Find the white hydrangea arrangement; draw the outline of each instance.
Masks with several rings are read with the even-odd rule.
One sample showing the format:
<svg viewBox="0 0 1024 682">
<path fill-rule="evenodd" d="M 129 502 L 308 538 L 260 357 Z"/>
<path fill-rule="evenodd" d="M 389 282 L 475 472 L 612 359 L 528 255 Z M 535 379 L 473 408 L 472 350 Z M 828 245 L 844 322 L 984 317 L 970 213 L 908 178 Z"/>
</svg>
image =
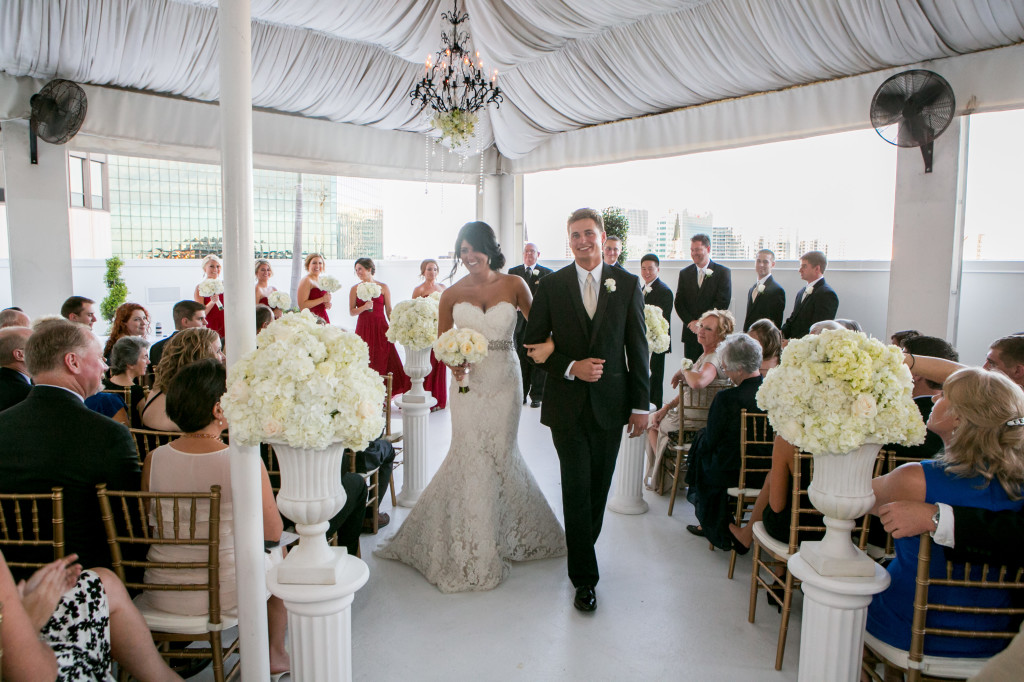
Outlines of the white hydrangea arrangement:
<svg viewBox="0 0 1024 682">
<path fill-rule="evenodd" d="M 367 344 L 357 336 L 332 326 L 321 326 L 307 309 L 299 313 L 287 313 L 264 330 L 257 339 L 258 347 L 240 359 L 229 369 L 227 392 L 221 401 L 233 440 L 248 445 L 264 442 L 283 443 L 296 448 L 322 449 L 335 442 L 354 450 L 361 450 L 382 432 L 384 425 L 382 410 L 385 388 L 380 376 L 370 368 Z"/>
<path fill-rule="evenodd" d="M 291 300 L 289 294 L 283 291 L 273 291 L 268 295 L 268 300 L 270 307 L 282 310 L 286 310 L 290 308 L 291 304 Z"/>
<path fill-rule="evenodd" d="M 217 297 L 217 307 L 224 308 L 218 296 L 224 293 L 225 289 L 223 281 L 219 279 L 208 279 L 202 281 L 198 286 L 198 291 L 200 295 L 209 298 Z"/>
<path fill-rule="evenodd" d="M 438 291 L 434 291 L 426 297 L 435 301 L 438 302 L 440 301 L 441 295 L 442 292 Z"/>
<path fill-rule="evenodd" d="M 424 350 L 430 348 L 437 336 L 438 316 L 438 302 L 430 297 L 423 297 L 410 300 L 402 301 L 395 306 L 391 315 L 389 328 L 387 332 L 387 339 L 393 343 L 397 342 L 414 350 Z"/>
<path fill-rule="evenodd" d="M 483 334 L 472 328 L 451 328 L 439 336 L 433 343 L 433 350 L 438 360 L 451 367 L 455 367 L 465 364 L 475 364 L 484 359 L 488 353 L 488 341 Z M 459 393 L 469 393 L 468 382 L 468 376 L 459 381 Z"/>
<path fill-rule="evenodd" d="M 382 294 L 381 286 L 375 282 L 370 281 L 368 282 L 361 282 L 356 288 L 356 295 L 357 299 L 367 302 L 371 301 Z"/>
<path fill-rule="evenodd" d="M 644 315 L 646 327 L 646 336 L 649 346 L 650 353 L 663 353 L 667 351 L 670 345 L 669 328 L 669 324 L 665 319 L 661 308 L 657 306 L 648 304 L 644 306 Z"/>
<path fill-rule="evenodd" d="M 780 365 L 767 374 L 757 396 L 757 405 L 768 412 L 770 422 L 777 433 L 795 446 L 813 454 L 841 454 L 851 452 L 866 443 L 915 445 L 924 441 L 925 429 L 920 413 L 912 399 L 912 379 L 900 349 L 850 330 L 829 330 L 817 335 L 791 341 L 783 352 Z"/>
<path fill-rule="evenodd" d="M 341 284 L 338 279 L 330 275 L 320 275 L 316 283 L 317 288 L 332 293 L 336 292 L 341 288 Z"/>
</svg>

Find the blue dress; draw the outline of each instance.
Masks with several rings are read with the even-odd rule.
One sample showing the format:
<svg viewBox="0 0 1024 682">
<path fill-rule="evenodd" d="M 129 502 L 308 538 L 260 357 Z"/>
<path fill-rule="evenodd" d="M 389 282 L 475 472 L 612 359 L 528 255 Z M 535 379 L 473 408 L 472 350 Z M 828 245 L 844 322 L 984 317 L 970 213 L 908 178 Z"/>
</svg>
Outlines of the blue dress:
<svg viewBox="0 0 1024 682">
<path fill-rule="evenodd" d="M 875 596 L 868 609 L 867 631 L 884 642 L 905 650 L 909 650 L 919 543 L 919 536 L 895 540 L 896 556 L 887 569 L 892 581 L 887 590 Z M 998 481 L 987 482 L 983 477 L 958 478 L 946 472 L 941 462 L 928 460 L 921 462 L 926 482 L 926 503 L 941 502 L 955 506 L 984 508 L 990 510 L 1020 510 L 1024 505 L 1024 500 L 1011 501 Z M 925 655 L 968 657 L 989 657 L 1005 648 L 1006 640 L 970 639 L 929 635 L 925 640 Z M 954 605 L 1005 607 L 1010 605 L 1009 594 L 1005 590 L 985 589 L 955 589 L 932 585 L 929 589 L 929 600 Z M 972 629 L 980 623 L 975 615 L 937 612 L 928 613 L 926 624 L 930 627 Z M 932 544 L 930 576 L 944 578 L 946 557 L 943 546 Z M 972 566 L 972 576 L 981 577 L 981 566 Z M 1010 620 L 1008 616 L 1000 629 L 1010 629 Z M 962 577 L 961 569 L 953 577 Z"/>
</svg>

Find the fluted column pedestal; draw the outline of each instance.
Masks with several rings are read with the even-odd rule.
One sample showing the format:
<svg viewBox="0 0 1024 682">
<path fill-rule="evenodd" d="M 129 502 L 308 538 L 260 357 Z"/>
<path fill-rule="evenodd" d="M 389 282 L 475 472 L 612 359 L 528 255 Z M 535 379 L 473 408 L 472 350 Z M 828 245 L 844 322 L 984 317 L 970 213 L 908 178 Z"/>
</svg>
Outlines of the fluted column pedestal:
<svg viewBox="0 0 1024 682">
<path fill-rule="evenodd" d="M 643 478 L 645 447 L 646 437 L 629 438 L 627 426 L 623 431 L 612 487 L 612 496 L 606 507 L 610 510 L 621 514 L 634 515 L 648 512 L 649 505 L 643 498 Z"/>
<path fill-rule="evenodd" d="M 888 573 L 876 564 L 873 577 L 854 578 L 820 576 L 797 552 L 788 562 L 789 570 L 802 582 L 803 602 L 798 682 L 818 682 L 825 680 L 836 682 L 855 682 L 859 680 L 867 611 L 873 595 L 886 590 L 890 581 Z"/>
<path fill-rule="evenodd" d="M 404 399 L 405 395 L 398 397 L 402 407 L 403 435 L 403 480 L 402 489 L 397 498 L 398 505 L 405 507 L 413 507 L 429 481 L 427 473 L 427 451 L 430 409 L 438 402 L 428 393 L 422 402 L 409 402 Z"/>
<path fill-rule="evenodd" d="M 347 556 L 344 548 L 333 548 L 341 557 L 343 569 L 334 585 L 309 585 L 283 584 L 278 581 L 277 567 L 272 568 L 267 577 L 268 587 L 273 594 L 283 600 L 288 612 L 288 622 L 292 679 L 298 682 L 348 682 L 352 680 L 352 647 L 351 606 L 355 592 L 367 582 L 369 575 L 367 564 L 357 557 Z"/>
</svg>

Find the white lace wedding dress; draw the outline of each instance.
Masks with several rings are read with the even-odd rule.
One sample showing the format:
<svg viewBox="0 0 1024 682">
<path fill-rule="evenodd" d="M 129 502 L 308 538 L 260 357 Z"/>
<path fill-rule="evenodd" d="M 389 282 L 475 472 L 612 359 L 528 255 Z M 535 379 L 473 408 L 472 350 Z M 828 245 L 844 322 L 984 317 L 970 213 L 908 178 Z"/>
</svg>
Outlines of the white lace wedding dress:
<svg viewBox="0 0 1024 682">
<path fill-rule="evenodd" d="M 508 574 L 509 562 L 563 556 L 566 551 L 564 532 L 518 450 L 517 437 L 522 397 L 520 368 L 512 340 L 516 319 L 516 308 L 506 301 L 485 310 L 463 301 L 452 308 L 456 326 L 472 328 L 484 334 L 491 343 L 487 357 L 470 370 L 468 393 L 450 392 L 452 427 L 451 447 L 443 463 L 396 534 L 374 551 L 377 557 L 399 560 L 414 567 L 444 593 L 494 589 Z"/>
</svg>

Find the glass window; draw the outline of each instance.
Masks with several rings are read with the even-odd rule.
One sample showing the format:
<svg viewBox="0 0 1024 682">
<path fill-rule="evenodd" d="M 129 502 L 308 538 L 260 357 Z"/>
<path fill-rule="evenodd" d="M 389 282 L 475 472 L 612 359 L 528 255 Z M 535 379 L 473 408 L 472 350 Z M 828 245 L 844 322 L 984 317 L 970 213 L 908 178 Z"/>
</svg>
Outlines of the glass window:
<svg viewBox="0 0 1024 682">
<path fill-rule="evenodd" d="M 1024 212 L 1024 195 L 1020 192 L 1024 183 L 1024 170 L 1018 161 L 1024 153 L 1024 138 L 1020 134 L 1024 121 L 1024 110 L 1007 111 L 972 115 L 970 121 L 966 190 L 963 256 L 965 260 L 1024 260 L 1024 243 L 1020 238 L 1020 217 Z"/>
<path fill-rule="evenodd" d="M 85 159 L 75 156 L 69 156 L 69 176 L 70 198 L 70 205 L 74 207 L 84 207 L 85 203 L 84 184 L 85 184 L 83 166 Z"/>
<path fill-rule="evenodd" d="M 104 208 L 103 193 L 104 189 L 103 172 L 103 163 L 91 160 L 89 161 L 90 173 L 91 208 L 99 210 Z"/>
</svg>

